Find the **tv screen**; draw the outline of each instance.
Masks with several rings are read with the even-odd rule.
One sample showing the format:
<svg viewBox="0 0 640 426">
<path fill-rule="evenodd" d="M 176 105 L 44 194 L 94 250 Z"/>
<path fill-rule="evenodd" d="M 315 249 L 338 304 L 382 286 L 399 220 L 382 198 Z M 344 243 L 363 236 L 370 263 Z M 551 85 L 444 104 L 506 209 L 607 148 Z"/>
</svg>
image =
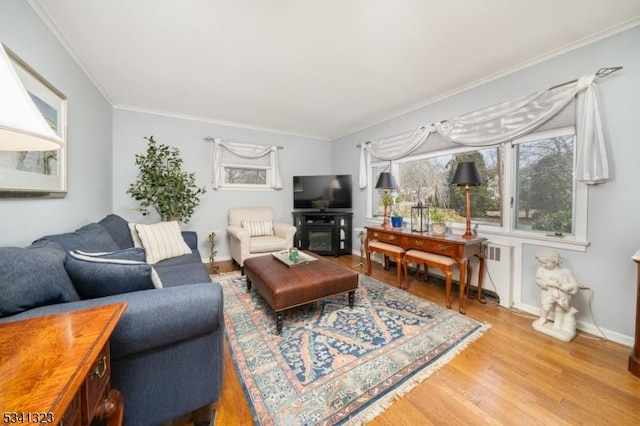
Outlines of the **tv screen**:
<svg viewBox="0 0 640 426">
<path fill-rule="evenodd" d="M 318 175 L 314 176 L 293 176 L 293 189 L 294 209 L 317 209 L 321 210 L 332 209 L 348 209 L 352 208 L 352 175 Z"/>
</svg>

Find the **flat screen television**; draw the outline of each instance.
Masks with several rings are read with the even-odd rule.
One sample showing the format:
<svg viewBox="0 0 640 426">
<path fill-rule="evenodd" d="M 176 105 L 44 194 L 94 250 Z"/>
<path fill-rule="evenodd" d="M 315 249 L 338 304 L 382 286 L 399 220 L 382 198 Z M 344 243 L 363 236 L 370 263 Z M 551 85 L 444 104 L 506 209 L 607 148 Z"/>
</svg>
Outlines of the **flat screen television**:
<svg viewBox="0 0 640 426">
<path fill-rule="evenodd" d="M 312 209 L 324 211 L 330 209 L 352 209 L 352 175 L 316 175 L 314 176 L 293 176 L 293 197 L 294 209 Z"/>
</svg>

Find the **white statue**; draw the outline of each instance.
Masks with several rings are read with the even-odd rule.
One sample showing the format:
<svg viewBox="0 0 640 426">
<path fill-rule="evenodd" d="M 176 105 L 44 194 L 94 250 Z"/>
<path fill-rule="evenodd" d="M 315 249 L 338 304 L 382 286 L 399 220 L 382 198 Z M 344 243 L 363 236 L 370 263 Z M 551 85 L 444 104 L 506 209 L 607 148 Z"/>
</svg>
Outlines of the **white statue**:
<svg viewBox="0 0 640 426">
<path fill-rule="evenodd" d="M 536 283 L 541 289 L 541 308 L 540 317 L 532 324 L 534 329 L 569 343 L 576 335 L 576 326 L 575 315 L 578 311 L 570 305 L 571 297 L 579 291 L 580 285 L 575 279 L 569 269 L 560 267 L 560 256 L 552 251 L 541 251 L 535 258 L 540 264 L 536 273 Z M 553 323 L 547 321 L 552 308 L 554 308 L 554 318 Z"/>
</svg>

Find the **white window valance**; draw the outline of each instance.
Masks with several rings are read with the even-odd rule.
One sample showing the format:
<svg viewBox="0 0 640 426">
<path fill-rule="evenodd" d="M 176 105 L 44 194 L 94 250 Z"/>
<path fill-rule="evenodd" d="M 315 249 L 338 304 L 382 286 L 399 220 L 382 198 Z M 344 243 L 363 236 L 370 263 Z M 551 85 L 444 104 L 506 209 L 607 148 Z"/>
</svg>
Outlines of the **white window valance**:
<svg viewBox="0 0 640 426">
<path fill-rule="evenodd" d="M 270 165 L 271 179 L 271 187 L 275 189 L 282 189 L 282 182 L 279 169 L 278 146 L 276 145 L 270 146 L 258 145 L 227 140 L 219 138 L 204 138 L 208 141 L 213 141 L 214 145 L 213 154 L 213 162 L 212 183 L 213 189 L 219 189 L 223 182 L 224 178 L 224 162 L 225 154 L 229 153 L 243 159 L 250 159 L 254 160 L 263 159 Z"/>
<path fill-rule="evenodd" d="M 576 81 L 495 105 L 470 113 L 438 122 L 400 135 L 370 141 L 361 145 L 360 166 L 360 189 L 367 186 L 369 164 L 371 156 L 381 160 L 397 160 L 419 150 L 423 153 L 431 141 L 430 134 L 437 132 L 439 137 L 433 147 L 432 151 L 458 146 L 485 147 L 494 146 L 520 137 L 537 129 L 554 116 L 572 101 L 576 99 L 577 180 L 589 184 L 599 184 L 607 181 L 609 177 L 608 162 L 601 120 L 597 89 L 594 81 L 596 74 L 582 77 Z"/>
</svg>

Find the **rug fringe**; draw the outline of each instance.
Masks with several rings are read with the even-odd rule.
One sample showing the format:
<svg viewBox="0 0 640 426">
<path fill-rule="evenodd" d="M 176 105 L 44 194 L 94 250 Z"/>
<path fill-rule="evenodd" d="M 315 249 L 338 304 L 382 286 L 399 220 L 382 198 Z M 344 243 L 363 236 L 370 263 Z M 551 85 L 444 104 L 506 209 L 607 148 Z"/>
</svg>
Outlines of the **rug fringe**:
<svg viewBox="0 0 640 426">
<path fill-rule="evenodd" d="M 433 374 L 439 369 L 453 359 L 472 343 L 479 339 L 485 332 L 491 328 L 490 324 L 485 323 L 466 338 L 465 342 L 460 344 L 450 351 L 445 355 L 416 374 L 409 380 L 392 392 L 381 398 L 371 406 L 346 421 L 343 425 L 354 426 L 358 426 L 363 425 L 373 420 L 389 408 L 394 402 L 410 392 L 415 387 Z"/>
</svg>

